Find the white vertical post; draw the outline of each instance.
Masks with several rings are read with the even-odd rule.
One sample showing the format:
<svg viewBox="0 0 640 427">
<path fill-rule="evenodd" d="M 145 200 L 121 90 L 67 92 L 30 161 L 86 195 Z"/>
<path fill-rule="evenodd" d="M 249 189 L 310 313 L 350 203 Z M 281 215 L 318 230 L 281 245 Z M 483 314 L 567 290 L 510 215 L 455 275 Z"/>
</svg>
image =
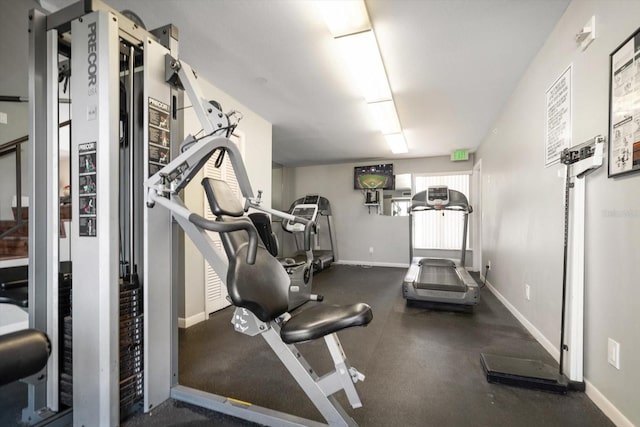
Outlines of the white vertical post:
<svg viewBox="0 0 640 427">
<path fill-rule="evenodd" d="M 109 12 L 97 11 L 86 15 L 72 22 L 72 66 L 71 93 L 73 97 L 72 118 L 71 164 L 72 210 L 71 247 L 73 267 L 73 390 L 74 426 L 114 426 L 119 424 L 119 200 L 119 43 L 117 18 Z M 80 186 L 81 175 L 83 180 L 90 180 L 96 184 L 96 190 L 87 190 Z"/>
<path fill-rule="evenodd" d="M 567 302 L 565 308 L 567 312 L 565 335 L 565 342 L 567 346 L 566 368 L 564 372 L 571 382 L 583 383 L 584 348 L 584 306 L 585 268 L 585 229 L 586 189 L 586 176 L 603 165 L 604 153 L 604 138 L 599 135 L 593 138 L 592 155 L 571 165 L 571 172 L 573 183 L 571 203 L 572 209 L 569 216 L 570 234 L 567 268 Z"/>
<path fill-rule="evenodd" d="M 172 336 L 177 327 L 172 315 L 172 270 L 171 213 L 164 209 L 153 209 L 143 207 L 143 247 L 142 274 L 144 314 L 144 375 L 143 380 L 145 413 L 169 398 L 171 385 L 174 381 L 172 365 Z M 143 164 L 140 182 L 144 181 L 159 168 L 151 169 L 159 160 L 150 155 L 149 142 L 159 143 L 151 138 L 150 129 L 158 129 L 157 116 L 161 115 L 171 124 L 171 89 L 165 80 L 165 55 L 169 52 L 167 48 L 148 37 L 144 43 L 143 99 L 141 103 L 143 110 L 143 140 L 135 143 L 142 146 L 142 153 Z M 151 120 L 151 115 L 155 115 L 155 119 Z M 164 128 L 169 133 L 168 126 Z"/>
<path fill-rule="evenodd" d="M 31 184 L 29 192 L 29 265 L 28 269 L 29 287 L 29 327 L 49 333 L 49 318 L 50 305 L 47 276 L 52 268 L 51 251 L 53 231 L 49 228 L 52 222 L 49 210 L 49 191 L 52 178 L 47 157 L 51 124 L 47 121 L 52 119 L 48 112 L 54 100 L 50 99 L 52 82 L 48 73 L 49 65 L 53 58 L 57 59 L 50 50 L 52 43 L 51 38 L 47 38 L 46 17 L 42 12 L 34 9 L 29 12 L 29 108 L 30 112 L 28 154 L 28 167 L 31 178 Z M 42 382 L 28 385 L 28 406 L 22 410 L 22 420 L 32 425 L 46 415 L 48 393 L 46 384 Z M 48 382 L 57 381 L 57 378 L 48 377 Z M 57 109 L 57 93 L 54 101 Z M 58 231 L 57 224 L 53 229 Z M 57 88 L 57 80 L 53 86 Z M 56 175 L 55 182 L 59 181 Z"/>
<path fill-rule="evenodd" d="M 568 348 L 567 352 L 565 373 L 572 382 L 583 382 L 583 334 L 584 312 L 584 264 L 585 220 L 585 177 L 579 178 L 575 177 L 573 181 L 570 222 L 570 232 L 568 268 L 567 310 L 566 341 Z"/>
<path fill-rule="evenodd" d="M 47 266 L 46 284 L 47 292 L 47 333 L 53 349 L 47 367 L 47 401 L 49 409 L 58 412 L 59 384 L 59 324 L 58 320 L 59 294 L 58 288 L 59 270 L 59 227 L 60 223 L 59 174 L 59 147 L 58 82 L 58 31 L 50 30 L 47 34 L 47 138 L 46 144 L 47 194 L 46 198 L 48 234 L 46 238 Z"/>
</svg>

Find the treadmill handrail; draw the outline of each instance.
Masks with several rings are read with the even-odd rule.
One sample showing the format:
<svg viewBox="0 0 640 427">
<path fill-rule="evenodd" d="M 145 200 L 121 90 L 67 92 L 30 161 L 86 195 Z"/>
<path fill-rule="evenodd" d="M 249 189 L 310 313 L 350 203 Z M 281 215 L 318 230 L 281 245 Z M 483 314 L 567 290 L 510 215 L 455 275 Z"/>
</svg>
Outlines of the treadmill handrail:
<svg viewBox="0 0 640 427">
<path fill-rule="evenodd" d="M 412 204 L 411 209 L 413 212 L 430 211 L 436 211 L 445 210 L 462 212 L 467 213 L 471 213 L 473 210 L 471 206 L 464 207 L 456 206 L 443 206 L 439 208 L 438 207 L 420 204 Z"/>
</svg>

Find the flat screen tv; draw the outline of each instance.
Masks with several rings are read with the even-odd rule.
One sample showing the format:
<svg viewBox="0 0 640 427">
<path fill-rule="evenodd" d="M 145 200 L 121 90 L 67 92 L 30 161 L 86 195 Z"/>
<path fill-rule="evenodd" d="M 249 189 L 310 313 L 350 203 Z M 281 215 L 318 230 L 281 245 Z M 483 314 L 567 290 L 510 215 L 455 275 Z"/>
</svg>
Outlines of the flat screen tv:
<svg viewBox="0 0 640 427">
<path fill-rule="evenodd" d="M 390 190 L 394 189 L 394 185 L 393 164 L 377 164 L 379 165 L 359 166 L 354 167 L 354 189 L 362 190 L 373 189 L 385 189 Z"/>
</svg>

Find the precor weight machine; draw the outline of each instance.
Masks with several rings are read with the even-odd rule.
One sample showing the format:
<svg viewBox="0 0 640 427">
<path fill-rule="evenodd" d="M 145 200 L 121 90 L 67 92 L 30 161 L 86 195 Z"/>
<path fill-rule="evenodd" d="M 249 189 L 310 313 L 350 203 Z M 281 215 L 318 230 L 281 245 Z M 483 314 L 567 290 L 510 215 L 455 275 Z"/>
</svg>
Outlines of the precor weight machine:
<svg viewBox="0 0 640 427">
<path fill-rule="evenodd" d="M 31 423 L 57 415 L 72 418 L 75 425 L 119 425 L 121 416 L 143 404 L 147 409 L 167 399 L 173 378 L 170 358 L 158 355 L 171 354 L 173 336 L 178 330 L 172 327 L 172 291 L 170 278 L 180 270 L 171 253 L 173 241 L 170 213 L 146 209 L 142 190 L 142 182 L 178 152 L 169 142 L 182 133 L 176 112 L 181 94 L 165 81 L 164 64 L 166 53 L 177 54 L 177 31 L 172 25 L 148 32 L 134 17 L 130 18 L 97 0 L 84 0 L 48 15 L 33 9 L 29 14 L 29 35 L 30 165 L 32 173 L 29 224 L 29 270 L 30 326 L 46 332 L 53 346 L 45 380 L 29 386 L 29 406 L 23 412 L 23 419 Z M 71 235 L 72 315 L 60 320 L 59 305 L 59 160 L 58 111 L 61 97 L 70 98 L 72 123 L 69 156 L 72 199 Z"/>
<path fill-rule="evenodd" d="M 175 219 L 219 276 L 225 280 L 231 301 L 236 307 L 232 317 L 232 323 L 236 331 L 250 336 L 261 335 L 283 363 L 329 425 L 355 425 L 355 421 L 344 410 L 333 395 L 342 389 L 352 407 L 357 408 L 362 405 L 354 384 L 365 379 L 362 374 L 349 365 L 336 333 L 343 329 L 355 326 L 365 326 L 373 319 L 369 305 L 361 303 L 342 306 L 317 305 L 292 315 L 288 313 L 291 281 L 282 264 L 260 243 L 257 230 L 246 214 L 250 208 L 280 217 L 291 222 L 304 224 L 308 242 L 312 221 L 262 206 L 260 198 L 254 197 L 244 164 L 236 145 L 226 138 L 235 125 L 229 122 L 229 117 L 213 106 L 200 95 L 195 75 L 188 65 L 167 55 L 167 64 L 173 75 L 168 72 L 168 81 L 186 90 L 206 135 L 198 140 L 189 135 L 182 145 L 182 153 L 145 182 L 148 208 L 159 205 L 169 210 Z M 171 390 L 171 397 L 262 424 L 278 426 L 319 425 L 316 421 L 310 420 L 176 385 Z M 216 221 L 210 221 L 188 210 L 180 199 L 179 191 L 189 183 L 208 158 L 215 153 L 228 157 L 234 170 L 242 196 L 237 198 L 225 181 L 209 178 L 202 181 L 211 211 L 216 217 Z M 320 377 L 313 370 L 293 344 L 324 338 L 335 366 L 334 370 Z M 224 253 L 218 250 L 206 231 L 219 232 L 222 238 Z"/>
<path fill-rule="evenodd" d="M 200 93 L 194 71 L 178 58 L 178 30 L 170 25 L 148 32 L 134 16 L 120 13 L 98 0 L 83 0 L 48 16 L 34 9 L 29 14 L 30 149 L 31 181 L 29 226 L 29 285 L 30 327 L 46 332 L 53 346 L 45 378 L 29 385 L 29 405 L 22 418 L 31 423 L 57 417 L 76 425 L 117 426 L 125 413 L 141 405 L 145 413 L 171 397 L 267 425 L 314 425 L 318 423 L 178 385 L 178 341 L 177 302 L 183 278 L 183 228 L 228 288 L 233 302 L 239 307 L 233 317 L 236 331 L 263 335 L 330 425 L 354 425 L 332 394 L 344 389 L 353 408 L 362 405 L 353 384 L 364 377 L 347 362 L 335 332 L 346 327 L 367 324 L 371 319 L 371 309 L 363 304 L 341 307 L 319 305 L 290 318 L 286 311 L 288 281 L 282 281 L 282 266 L 275 267 L 257 242 L 254 228 L 246 227 L 235 208 L 217 188 L 207 194 L 221 221 L 207 221 L 192 213 L 182 204 L 179 193 L 214 153 L 229 157 L 243 197 L 243 214 L 249 207 L 299 222 L 300 218 L 262 207 L 254 195 L 238 150 L 227 137 L 236 123 Z M 60 86 L 69 88 L 72 112 L 70 159 L 72 200 L 71 253 L 73 282 L 72 315 L 64 332 L 58 319 L 59 221 L 58 107 Z M 337 369 L 318 378 L 292 344 L 321 337 L 325 339 Z M 253 272 L 274 289 L 276 305 L 258 310 L 244 273 Z M 186 92 L 204 130 L 204 137 L 182 139 L 182 88 Z M 72 341 L 72 396 L 68 405 L 62 401 L 61 379 L 66 359 L 61 349 Z M 225 254 L 212 245 L 207 230 L 222 233 Z M 237 234 L 249 233 L 248 247 Z"/>
</svg>

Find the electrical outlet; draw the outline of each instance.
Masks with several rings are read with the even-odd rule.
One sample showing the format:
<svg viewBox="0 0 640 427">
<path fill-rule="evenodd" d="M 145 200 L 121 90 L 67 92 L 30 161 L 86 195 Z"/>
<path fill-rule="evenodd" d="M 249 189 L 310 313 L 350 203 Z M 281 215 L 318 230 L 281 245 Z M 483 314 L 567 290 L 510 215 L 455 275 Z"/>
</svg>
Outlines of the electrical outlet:
<svg viewBox="0 0 640 427">
<path fill-rule="evenodd" d="M 373 247 L 369 247 L 369 254 L 372 255 L 374 251 L 374 248 Z"/>
<path fill-rule="evenodd" d="M 615 367 L 616 369 L 620 370 L 620 344 L 614 340 L 608 337 L 608 363 Z"/>
<path fill-rule="evenodd" d="M 531 296 L 530 291 L 531 291 L 530 286 L 529 284 L 525 284 L 525 296 L 527 301 L 530 301 Z"/>
<path fill-rule="evenodd" d="M 491 270 L 492 265 L 491 260 L 488 260 L 487 265 L 487 269 L 490 270 Z"/>
</svg>

